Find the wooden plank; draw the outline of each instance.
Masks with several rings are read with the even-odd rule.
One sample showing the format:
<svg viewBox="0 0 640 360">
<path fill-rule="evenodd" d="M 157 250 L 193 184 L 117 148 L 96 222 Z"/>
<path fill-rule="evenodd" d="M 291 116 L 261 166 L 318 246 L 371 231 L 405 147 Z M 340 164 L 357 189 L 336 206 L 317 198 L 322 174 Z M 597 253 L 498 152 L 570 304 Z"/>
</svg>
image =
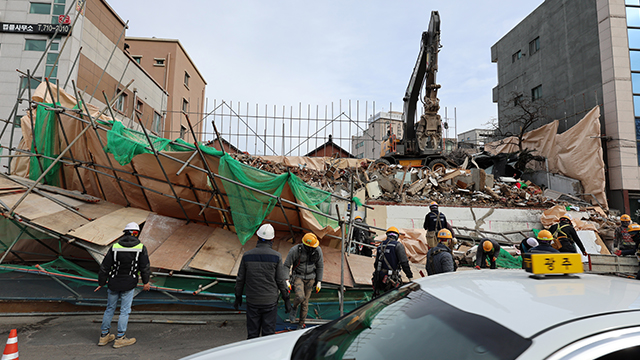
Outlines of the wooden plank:
<svg viewBox="0 0 640 360">
<path fill-rule="evenodd" d="M 133 208 L 122 208 L 101 217 L 78 228 L 68 232 L 68 235 L 99 245 L 107 245 L 111 243 L 121 236 L 124 228 L 128 223 L 133 222 L 140 224 L 145 221 L 148 216 L 151 212 L 144 210 Z"/>
<path fill-rule="evenodd" d="M 196 253 L 207 240 L 209 236 L 213 233 L 214 228 L 209 227 L 192 223 L 190 223 L 181 227 L 161 244 L 150 257 L 150 262 L 152 267 L 180 271 Z"/>
<path fill-rule="evenodd" d="M 372 275 L 374 270 L 374 258 L 372 257 L 361 256 L 361 255 L 350 254 L 350 255 L 346 257 L 348 265 L 356 285 L 364 285 L 371 286 Z"/>
<path fill-rule="evenodd" d="M 341 250 L 328 247 L 323 247 L 324 266 L 323 281 L 324 282 L 340 285 L 341 265 Z M 354 287 L 354 281 L 350 270 L 345 259 L 344 274 L 344 285 L 347 287 Z"/>
<path fill-rule="evenodd" d="M 238 259 L 243 246 L 238 239 L 237 235 L 223 228 L 216 228 L 206 242 L 198 252 L 189 265 L 188 267 L 220 274 L 230 275 Z"/>
<path fill-rule="evenodd" d="M 27 187 L 20 184 L 5 177 L 0 177 L 0 189 L 26 189 Z"/>
<path fill-rule="evenodd" d="M 62 211 L 37 218 L 31 221 L 34 223 L 61 234 L 66 234 L 73 230 L 78 228 L 88 223 L 88 220 L 68 210 L 62 210 Z M 123 208 L 122 206 L 104 201 L 99 203 L 91 203 L 78 206 L 78 211 L 89 218 L 95 219 L 104 216 L 117 210 Z"/>
<path fill-rule="evenodd" d="M 236 263 L 235 263 L 233 268 L 229 275 L 233 276 L 237 276 L 237 272 L 243 255 L 245 252 L 251 249 L 255 248 L 258 240 L 257 236 L 254 235 L 243 245 L 237 259 Z"/>
<path fill-rule="evenodd" d="M 139 238 L 142 243 L 147 247 L 148 253 L 150 255 L 170 236 L 175 233 L 178 229 L 186 224 L 186 221 L 182 219 L 178 219 L 155 214 L 149 214 L 141 231 Z"/>
<path fill-rule="evenodd" d="M 32 193 L 27 195 L 24 201 L 23 200 L 14 212 L 28 219 L 36 219 L 36 218 L 52 214 L 66 209 L 65 208 L 46 198 Z M 2 196 L 0 198 L 7 206 L 12 207 L 24 194 L 11 194 Z"/>
</svg>

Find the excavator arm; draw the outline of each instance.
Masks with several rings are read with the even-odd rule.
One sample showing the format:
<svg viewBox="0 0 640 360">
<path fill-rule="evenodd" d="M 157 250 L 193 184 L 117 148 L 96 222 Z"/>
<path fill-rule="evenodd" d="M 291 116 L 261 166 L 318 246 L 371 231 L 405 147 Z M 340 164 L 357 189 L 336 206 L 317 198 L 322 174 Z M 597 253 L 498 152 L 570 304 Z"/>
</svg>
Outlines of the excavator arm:
<svg viewBox="0 0 640 360">
<path fill-rule="evenodd" d="M 440 87 L 436 82 L 436 74 L 438 66 L 438 53 L 440 46 L 440 19 L 438 11 L 432 11 L 428 31 L 422 33 L 421 46 L 417 61 L 403 99 L 404 103 L 403 121 L 406 126 L 404 140 L 406 154 L 421 154 L 430 149 L 437 149 L 441 147 L 442 131 L 440 117 L 437 113 L 439 109 L 439 101 L 437 97 L 437 91 Z M 421 117 L 417 126 L 415 126 L 416 110 L 421 90 L 424 84 L 425 91 L 424 102 L 424 113 Z"/>
</svg>

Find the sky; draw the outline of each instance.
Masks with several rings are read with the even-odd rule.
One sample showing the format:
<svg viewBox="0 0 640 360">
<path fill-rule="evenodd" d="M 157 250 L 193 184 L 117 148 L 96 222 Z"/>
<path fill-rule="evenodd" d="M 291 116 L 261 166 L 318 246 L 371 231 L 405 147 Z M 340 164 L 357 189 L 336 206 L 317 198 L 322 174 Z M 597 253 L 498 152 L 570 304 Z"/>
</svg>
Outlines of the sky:
<svg viewBox="0 0 640 360">
<path fill-rule="evenodd" d="M 108 0 L 110 4 L 123 20 L 130 20 L 126 36 L 179 39 L 207 82 L 206 94 L 210 110 L 215 99 L 218 103 L 222 100 L 271 107 L 325 106 L 357 101 L 370 107 L 375 102 L 377 111 L 402 110 L 402 100 L 419 52 L 421 35 L 428 27 L 431 10 L 438 10 L 441 18 L 441 45 L 437 82 L 442 86 L 439 92 L 441 117 L 445 117 L 445 106 L 451 125 L 449 136 L 454 137 L 454 107 L 457 120 L 457 133 L 481 127 L 497 115 L 497 106 L 492 101 L 492 88 L 497 85 L 497 64 L 490 62 L 490 47 L 544 1 L 540 0 L 520 0 L 344 1 L 257 1 L 244 0 L 222 1 L 198 0 Z"/>
</svg>

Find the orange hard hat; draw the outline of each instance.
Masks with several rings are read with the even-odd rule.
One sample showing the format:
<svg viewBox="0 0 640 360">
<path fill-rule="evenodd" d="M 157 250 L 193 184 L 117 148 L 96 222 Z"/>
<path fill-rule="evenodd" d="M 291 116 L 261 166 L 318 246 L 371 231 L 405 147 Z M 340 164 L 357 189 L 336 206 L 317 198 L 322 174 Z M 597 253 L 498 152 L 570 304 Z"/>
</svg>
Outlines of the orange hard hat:
<svg viewBox="0 0 640 360">
<path fill-rule="evenodd" d="M 626 231 L 631 232 L 640 231 L 640 225 L 636 223 L 633 223 L 628 226 L 628 230 Z"/>
<path fill-rule="evenodd" d="M 630 222 L 631 220 L 630 216 L 628 214 L 624 214 L 620 216 L 620 221 L 626 221 Z"/>
<path fill-rule="evenodd" d="M 399 235 L 399 230 L 395 227 L 391 226 L 393 227 L 389 227 L 386 232 L 387 234 L 391 233 L 395 233 Z"/>
<path fill-rule="evenodd" d="M 302 243 L 307 246 L 314 248 L 316 248 L 319 246 L 319 242 L 316 235 L 312 233 L 306 233 L 302 239 Z"/>
<path fill-rule="evenodd" d="M 452 239 L 452 235 L 449 229 L 442 229 L 438 232 L 437 237 L 437 238 L 442 239 Z"/>
<path fill-rule="evenodd" d="M 434 201 L 432 201 L 429 205 L 429 207 L 435 207 L 433 206 L 437 207 L 438 205 L 438 203 Z"/>
<path fill-rule="evenodd" d="M 538 240 L 547 241 L 551 241 L 553 240 L 553 236 L 550 231 L 546 230 L 541 230 L 538 234 L 537 236 Z"/>
<path fill-rule="evenodd" d="M 560 220 L 566 219 L 565 220 L 571 221 L 571 217 L 569 215 L 565 214 L 566 215 L 562 215 L 560 218 Z"/>
<path fill-rule="evenodd" d="M 357 219 L 362 220 L 363 220 L 361 216 L 359 216 L 359 215 L 355 217 L 354 220 L 359 220 Z"/>
<path fill-rule="evenodd" d="M 493 245 L 491 241 L 485 240 L 483 243 L 483 250 L 489 252 L 487 251 L 491 251 L 493 249 Z"/>
</svg>

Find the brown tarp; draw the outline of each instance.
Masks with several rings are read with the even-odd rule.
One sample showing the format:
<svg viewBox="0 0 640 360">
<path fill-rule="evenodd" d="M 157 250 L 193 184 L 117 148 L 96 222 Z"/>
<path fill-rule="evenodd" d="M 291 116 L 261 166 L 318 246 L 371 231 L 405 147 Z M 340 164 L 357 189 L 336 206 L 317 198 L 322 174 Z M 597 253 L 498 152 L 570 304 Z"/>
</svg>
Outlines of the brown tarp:
<svg viewBox="0 0 640 360">
<path fill-rule="evenodd" d="M 99 139 L 94 130 L 90 128 L 71 148 L 74 159 L 108 175 L 101 174 L 79 167 L 80 179 L 71 165 L 63 165 L 62 170 L 63 188 L 82 191 L 83 184 L 88 194 L 124 206 L 129 202 L 130 206 L 163 215 L 202 223 L 206 222 L 221 226 L 224 221 L 224 212 L 209 208 L 200 214 L 201 206 L 172 198 L 174 192 L 183 199 L 205 203 L 212 197 L 212 190 L 205 172 L 189 167 L 184 168 L 180 175 L 176 174 L 191 156 L 194 151 L 162 152 L 178 161 L 162 156 L 156 157 L 152 154 L 141 154 L 134 157 L 130 164 L 120 165 L 111 154 L 105 154 L 101 145 L 107 145 L 107 132 L 98 129 Z M 286 219 L 280 207 L 276 205 L 268 219 L 309 229 L 321 237 L 329 234 L 340 237 L 340 228 L 322 227 L 311 212 L 301 209 L 295 209 L 290 205 L 285 205 Z M 60 119 L 70 143 L 87 125 L 62 113 Z M 18 148 L 31 152 L 32 131 L 30 118 L 26 116 L 21 123 L 23 136 Z M 12 173 L 27 178 L 29 171 L 29 157 L 17 157 L 12 163 Z M 46 89 L 46 84 L 42 84 L 33 92 L 33 101 L 50 103 L 51 99 Z M 60 89 L 60 105 L 66 108 L 74 108 L 77 104 L 74 97 Z M 204 157 L 213 174 L 218 172 L 219 158 L 205 154 Z M 226 196 L 214 196 L 209 204 L 227 210 Z M 286 185 L 280 198 L 301 204 Z M 189 163 L 194 166 L 205 169 L 202 158 L 197 154 Z M 304 158 L 315 167 L 324 167 L 324 160 L 317 161 L 312 158 Z M 88 103 L 89 110 L 92 116 L 97 116 L 101 110 Z M 63 150 L 67 145 L 60 132 L 58 148 Z M 219 190 L 224 193 L 222 181 L 216 178 L 215 182 Z M 288 230 L 287 226 L 274 224 L 275 230 Z M 340 159 L 339 163 L 362 161 L 357 159 Z M 111 168 L 116 169 L 117 177 L 125 181 L 117 181 Z M 298 164 L 302 160 L 295 158 L 289 163 Z M 100 120 L 111 121 L 110 117 L 103 115 Z M 138 183 L 149 189 L 145 190 L 133 185 Z M 117 170 L 140 174 L 138 177 Z M 52 92 L 57 93 L 57 87 L 52 84 Z M 64 158 L 70 157 L 68 152 Z M 225 214 L 231 220 L 229 213 Z"/>
<path fill-rule="evenodd" d="M 594 195 L 602 207 L 608 208 L 608 204 L 605 191 L 606 179 L 600 128 L 600 109 L 597 105 L 581 120 L 568 130 L 561 134 L 557 134 L 558 124 L 557 120 L 525 134 L 523 140 L 523 149 L 534 149 L 536 153 L 547 158 L 550 172 L 558 173 L 581 181 L 585 193 Z M 518 152 L 518 138 L 510 137 L 485 145 L 485 149 L 492 154 Z"/>
</svg>

